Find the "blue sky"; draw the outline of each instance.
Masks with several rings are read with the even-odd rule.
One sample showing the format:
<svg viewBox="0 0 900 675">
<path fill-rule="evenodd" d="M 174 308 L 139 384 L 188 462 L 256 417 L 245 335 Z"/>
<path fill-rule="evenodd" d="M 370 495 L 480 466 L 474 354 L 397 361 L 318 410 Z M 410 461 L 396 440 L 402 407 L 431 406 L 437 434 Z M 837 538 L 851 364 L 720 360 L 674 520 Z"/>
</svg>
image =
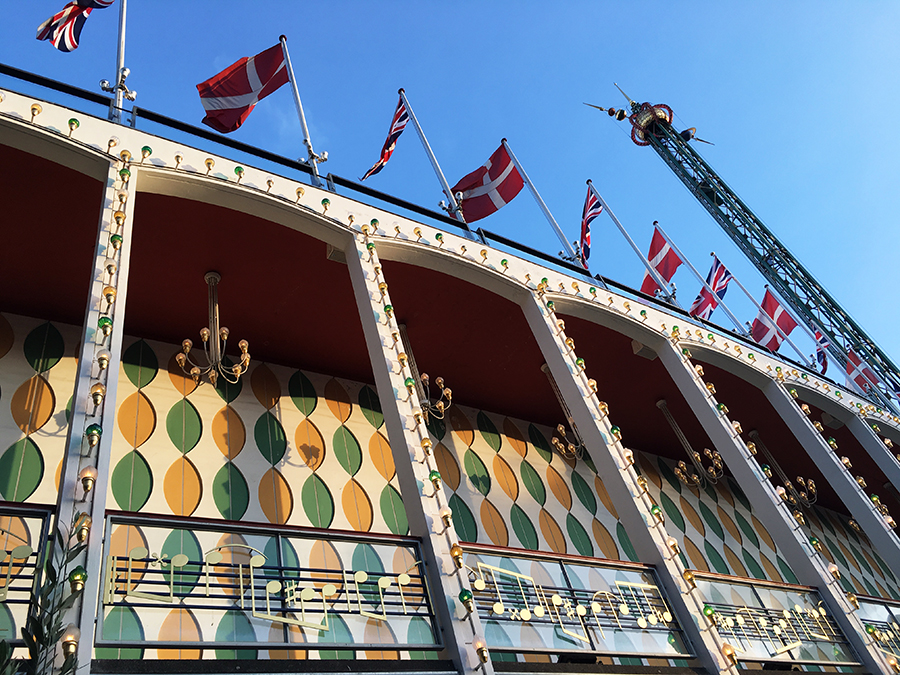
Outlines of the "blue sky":
<svg viewBox="0 0 900 675">
<path fill-rule="evenodd" d="M 642 249 L 648 247 L 653 219 L 659 221 L 704 275 L 713 251 L 761 299 L 764 281 L 652 150 L 631 144 L 627 126 L 581 104 L 621 107 L 626 102 L 611 84 L 616 80 L 635 100 L 671 105 L 677 129 L 693 126 L 716 146 L 697 145 L 698 151 L 891 357 L 900 361 L 894 257 L 900 246 L 896 179 L 900 132 L 893 118 L 900 105 L 896 73 L 900 64 L 900 3 L 892 2 L 573 2 L 327 2 L 204 0 L 130 0 L 126 60 L 139 106 L 197 125 L 203 116 L 195 85 L 242 56 L 254 54 L 287 35 L 315 148 L 330 154 L 324 170 L 355 180 L 377 159 L 401 86 L 405 90 L 450 183 L 481 165 L 505 136 L 570 239 L 576 238 L 587 178 L 592 180 Z M 114 79 L 117 7 L 95 11 L 86 24 L 79 49 L 67 55 L 33 39 L 39 23 L 62 7 L 65 0 L 5 1 L 0 36 L 1 62 L 95 91 L 100 78 Z M 384 171 L 367 181 L 372 187 L 433 208 L 443 196 L 411 125 Z M 301 133 L 287 87 L 263 101 L 232 137 L 290 157 L 302 155 Z M 530 195 L 525 193 L 479 225 L 552 254 L 561 247 Z M 594 224 L 591 270 L 638 287 L 643 268 L 605 215 Z M 699 286 L 683 267 L 675 277 L 682 305 L 689 305 Z M 752 320 L 756 309 L 732 287 L 725 299 L 742 320 Z M 798 335 L 798 344 L 809 354 L 813 345 Z M 729 325 L 719 309 L 713 319 Z M 17 87 L 2 77 L 0 87 Z"/>
</svg>

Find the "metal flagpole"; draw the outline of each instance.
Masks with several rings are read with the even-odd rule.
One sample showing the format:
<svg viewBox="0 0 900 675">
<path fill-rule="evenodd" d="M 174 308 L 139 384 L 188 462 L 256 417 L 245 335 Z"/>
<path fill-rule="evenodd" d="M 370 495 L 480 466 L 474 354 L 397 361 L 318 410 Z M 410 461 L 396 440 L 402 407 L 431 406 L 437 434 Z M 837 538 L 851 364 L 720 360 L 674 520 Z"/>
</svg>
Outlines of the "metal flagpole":
<svg viewBox="0 0 900 675">
<path fill-rule="evenodd" d="M 503 138 L 501 143 L 508 153 L 511 160 L 519 172 L 525 184 L 527 184 L 539 206 L 565 248 L 572 260 L 579 260 L 579 257 L 566 238 L 546 205 L 539 194 L 536 188 L 530 179 L 508 144 L 507 139 Z"/>
<path fill-rule="evenodd" d="M 794 350 L 800 357 L 803 362 L 810 368 L 814 368 L 812 363 L 790 339 L 762 307 L 740 282 L 736 276 L 732 274 L 733 279 L 738 286 L 758 309 L 762 317 L 764 322 L 775 328 L 778 333 Z M 711 255 L 715 255 L 714 251 Z M 768 285 L 765 286 L 768 290 Z"/>
<path fill-rule="evenodd" d="M 662 292 L 669 301 L 680 307 L 676 299 L 671 293 L 667 291 L 668 286 L 662 277 L 652 266 L 646 258 L 602 197 L 593 185 L 589 178 L 587 181 L 589 188 L 601 204 L 621 233 L 630 245 L 650 275 L 660 288 Z"/>
<path fill-rule="evenodd" d="M 317 163 L 327 161 L 327 153 L 323 153 L 321 156 L 315 153 L 310 137 L 298 89 L 287 46 L 287 41 L 286 36 L 282 35 L 279 38 L 282 47 L 289 79 L 298 113 L 304 139 L 304 143 L 308 151 L 308 157 L 307 162 L 312 170 L 312 178 L 313 184 L 317 187 L 322 187 L 322 182 L 319 175 Z"/>
<path fill-rule="evenodd" d="M 117 80 L 117 85 L 115 89 L 115 106 L 112 117 L 112 121 L 118 123 L 121 121 L 121 111 L 123 104 L 124 86 L 124 80 L 127 75 L 123 76 L 125 68 L 125 41 L 127 0 L 120 0 L 119 22 L 118 35 L 116 76 Z"/>
<path fill-rule="evenodd" d="M 455 196 L 452 191 L 429 144 L 422 128 L 406 96 L 404 88 L 400 88 L 398 92 L 403 103 L 415 128 L 444 192 L 448 199 L 449 205 L 448 212 L 462 223 L 466 222 Z"/>
</svg>

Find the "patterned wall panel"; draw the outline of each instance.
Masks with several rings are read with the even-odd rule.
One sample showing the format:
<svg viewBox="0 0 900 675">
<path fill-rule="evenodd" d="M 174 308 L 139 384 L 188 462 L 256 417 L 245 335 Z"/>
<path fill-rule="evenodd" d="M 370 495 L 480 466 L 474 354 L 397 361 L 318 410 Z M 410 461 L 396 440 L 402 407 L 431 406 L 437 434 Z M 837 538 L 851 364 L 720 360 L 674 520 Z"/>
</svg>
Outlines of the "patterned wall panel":
<svg viewBox="0 0 900 675">
<path fill-rule="evenodd" d="M 552 450 L 549 442 L 552 432 L 550 428 L 454 404 L 446 413 L 444 420 L 430 419 L 429 427 L 434 443 L 434 450 L 445 485 L 451 492 L 450 502 L 457 531 L 463 541 L 612 559 L 636 559 L 629 539 L 593 463 L 589 460 L 567 460 Z"/>
<path fill-rule="evenodd" d="M 0 500 L 52 504 L 56 501 L 61 460 L 64 452 L 68 423 L 68 412 L 74 387 L 78 330 L 70 326 L 14 315 L 0 314 Z"/>
<path fill-rule="evenodd" d="M 120 378 L 119 405 L 113 450 L 109 508 L 167 514 L 401 534 L 408 533 L 407 518 L 399 492 L 393 461 L 376 393 L 371 386 L 266 363 L 255 363 L 236 385 L 225 383 L 196 385 L 175 363 L 176 346 L 141 340 L 126 341 Z"/>
</svg>

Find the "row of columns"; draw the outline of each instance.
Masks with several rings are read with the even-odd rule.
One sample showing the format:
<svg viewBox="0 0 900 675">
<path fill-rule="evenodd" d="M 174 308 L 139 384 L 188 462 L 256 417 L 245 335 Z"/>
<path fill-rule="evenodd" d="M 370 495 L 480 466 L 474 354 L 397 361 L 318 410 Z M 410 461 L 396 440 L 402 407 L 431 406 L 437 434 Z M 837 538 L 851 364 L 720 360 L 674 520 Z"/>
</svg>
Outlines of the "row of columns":
<svg viewBox="0 0 900 675">
<path fill-rule="evenodd" d="M 424 569 L 433 593 L 441 639 L 459 672 L 494 672 L 484 644 L 484 630 L 477 613 L 466 613 L 457 600 L 460 591 L 470 590 L 468 576 L 453 561 L 451 549 L 458 541 L 443 486 L 432 478 L 437 469 L 412 377 L 392 307 L 377 249 L 379 239 L 366 228 L 346 229 L 346 259 L 410 527 L 410 534 L 421 539 Z M 65 618 L 80 627 L 83 637 L 78 648 L 79 672 L 89 672 L 102 566 L 103 534 L 112 434 L 101 434 L 95 446 L 85 441 L 88 425 L 112 429 L 122 342 L 121 319 L 125 305 L 136 186 L 143 168 L 108 154 L 109 170 L 104 190 L 70 424 L 58 503 L 58 523 L 68 526 L 80 512 L 88 515 L 97 526 L 88 536 L 86 552 L 72 564 L 83 562 L 89 576 L 88 591 Z M 735 667 L 722 651 L 724 641 L 703 614 L 703 601 L 684 578 L 685 567 L 666 528 L 666 522 L 635 469 L 630 452 L 623 447 L 606 406 L 597 395 L 611 384 L 588 379 L 581 361 L 566 343 L 565 331 L 545 290 L 522 287 L 512 293 L 570 410 L 641 560 L 655 567 L 665 593 L 702 666 L 715 673 Z M 823 558 L 817 555 L 790 511 L 758 467 L 733 425 L 720 411 L 689 357 L 676 342 L 660 337 L 651 345 L 728 467 L 762 517 L 800 582 L 817 588 L 868 671 L 892 673 L 888 659 L 874 645 Z M 900 569 L 900 541 L 877 515 L 865 495 L 851 488 L 838 462 L 781 385 L 773 380 L 764 389 L 765 395 L 815 461 L 893 569 Z M 853 418 L 847 426 L 895 484 L 900 484 L 900 467 L 866 423 Z M 86 468 L 95 467 L 98 488 L 85 493 L 79 477 Z M 102 404 L 94 406 L 90 391 L 98 381 L 106 387 Z M 108 303 L 104 292 L 110 285 L 117 290 L 114 302 Z M 108 366 L 101 369 L 97 355 L 108 350 Z M 330 218 L 321 218 L 324 224 L 337 227 Z M 579 302 L 562 296 L 556 302 Z M 598 324 L 606 309 L 597 309 Z M 113 234 L 122 238 L 113 246 Z"/>
</svg>

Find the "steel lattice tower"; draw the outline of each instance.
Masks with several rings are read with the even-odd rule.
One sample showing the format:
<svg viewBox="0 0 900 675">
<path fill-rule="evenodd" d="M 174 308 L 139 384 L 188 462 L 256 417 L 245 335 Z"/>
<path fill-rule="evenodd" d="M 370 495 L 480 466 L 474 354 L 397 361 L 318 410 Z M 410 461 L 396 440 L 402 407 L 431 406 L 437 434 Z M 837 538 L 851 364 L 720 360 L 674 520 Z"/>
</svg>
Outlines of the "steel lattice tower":
<svg viewBox="0 0 900 675">
<path fill-rule="evenodd" d="M 638 145 L 652 147 L 799 317 L 814 331 L 817 327 L 830 342 L 829 352 L 845 371 L 851 349 L 874 371 L 886 386 L 900 382 L 900 371 L 887 355 L 774 235 L 766 226 L 689 144 L 691 134 L 677 133 L 672 126 L 673 112 L 666 104 L 637 103 L 629 98 L 632 113 L 628 118 L 632 126 L 631 139 Z M 868 393 L 872 402 L 896 409 L 888 393 L 872 386 Z M 620 120 L 625 118 L 622 112 L 608 109 L 609 114 Z"/>
</svg>

